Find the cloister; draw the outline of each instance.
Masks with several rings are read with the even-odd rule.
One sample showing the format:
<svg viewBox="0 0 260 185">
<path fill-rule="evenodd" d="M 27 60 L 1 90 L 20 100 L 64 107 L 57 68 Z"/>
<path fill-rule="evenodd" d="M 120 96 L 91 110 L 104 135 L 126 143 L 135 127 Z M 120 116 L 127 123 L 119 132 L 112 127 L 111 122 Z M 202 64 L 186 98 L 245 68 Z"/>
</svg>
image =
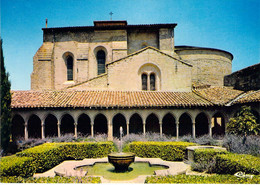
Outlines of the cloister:
<svg viewBox="0 0 260 185">
<path fill-rule="evenodd" d="M 72 110 L 68 111 L 64 110 L 41 111 L 41 110 L 26 112 L 14 112 L 12 120 L 13 124 L 12 128 L 13 138 L 25 137 L 25 139 L 32 138 L 42 138 L 56 136 L 60 137 L 62 135 L 70 133 L 74 134 L 76 138 L 79 133 L 85 135 L 107 134 L 109 140 L 119 136 L 119 127 L 122 126 L 124 131 L 124 135 L 128 135 L 132 133 L 139 134 L 141 133 L 145 135 L 148 132 L 153 132 L 167 135 L 177 137 L 190 134 L 194 137 L 208 134 L 209 136 L 216 135 L 221 135 L 225 133 L 225 124 L 228 120 L 228 116 L 222 111 L 217 111 L 201 110 L 197 109 L 193 110 L 182 109 L 172 110 L 163 109 L 139 110 L 135 110 Z"/>
</svg>

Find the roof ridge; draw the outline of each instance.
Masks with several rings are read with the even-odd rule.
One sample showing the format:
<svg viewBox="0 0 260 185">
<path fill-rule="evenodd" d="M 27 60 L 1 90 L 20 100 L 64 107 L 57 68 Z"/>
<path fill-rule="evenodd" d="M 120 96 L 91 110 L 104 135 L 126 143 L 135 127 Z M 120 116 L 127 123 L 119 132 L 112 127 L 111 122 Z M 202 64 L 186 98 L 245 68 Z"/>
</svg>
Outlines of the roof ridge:
<svg viewBox="0 0 260 185">
<path fill-rule="evenodd" d="M 156 51 L 160 53 L 176 60 L 182 63 L 191 67 L 193 66 L 190 64 L 189 64 L 183 60 L 176 58 L 175 57 L 163 52 L 160 50 L 156 48 L 151 46 L 148 46 L 144 48 L 134 52 L 124 57 L 111 62 L 107 64 L 106 65 L 106 66 L 120 61 L 130 57 L 138 54 L 146 50 L 151 49 Z"/>
<path fill-rule="evenodd" d="M 259 90 L 253 91 L 249 93 L 248 92 L 244 92 L 242 93 L 238 96 L 232 100 L 230 102 L 226 104 L 226 106 L 230 106 L 233 105 L 234 102 L 238 101 L 238 100 L 249 96 L 255 93 L 260 92 L 260 88 Z"/>
<path fill-rule="evenodd" d="M 192 88 L 192 93 L 193 93 L 203 99 L 209 102 L 210 103 L 212 103 L 214 105 L 219 105 L 211 101 L 205 97 L 203 96 L 195 90 L 193 89 Z M 211 88 L 211 87 L 210 86 L 210 88 Z"/>
<path fill-rule="evenodd" d="M 106 73 L 99 75 L 90 79 L 80 82 L 70 86 L 63 88 L 66 89 L 78 86 L 79 85 L 81 85 L 85 83 L 96 79 L 107 75 L 107 73 Z"/>
</svg>

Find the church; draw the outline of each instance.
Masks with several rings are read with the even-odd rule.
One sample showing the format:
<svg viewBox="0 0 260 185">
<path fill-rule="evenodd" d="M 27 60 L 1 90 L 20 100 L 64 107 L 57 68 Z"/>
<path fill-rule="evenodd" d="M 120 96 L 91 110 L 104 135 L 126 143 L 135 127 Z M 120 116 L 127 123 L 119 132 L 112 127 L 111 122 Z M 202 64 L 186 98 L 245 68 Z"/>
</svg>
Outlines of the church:
<svg viewBox="0 0 260 185">
<path fill-rule="evenodd" d="M 178 138 L 185 135 L 196 137 L 203 135 L 223 135 L 229 118 L 233 117 L 242 105 L 250 105 L 259 122 L 260 104 L 260 89 L 244 91 L 224 84 L 224 79 L 232 73 L 232 65 L 233 55 L 226 51 L 219 49 L 188 46 L 174 46 L 174 30 L 177 25 L 173 23 L 165 24 L 153 24 L 131 25 L 124 21 L 94 21 L 94 26 L 68 27 L 43 28 L 43 43 L 34 56 L 33 61 L 33 71 L 31 75 L 31 91 L 12 91 L 12 138 L 42 138 L 55 136 L 59 137 L 64 134 L 73 133 L 77 138 L 78 134 L 94 136 L 98 134 L 106 134 L 109 140 L 119 136 L 119 127 L 123 126 L 124 136 L 134 133 L 145 134 L 149 132 L 153 132 Z M 259 85 L 259 77 L 254 81 Z"/>
</svg>

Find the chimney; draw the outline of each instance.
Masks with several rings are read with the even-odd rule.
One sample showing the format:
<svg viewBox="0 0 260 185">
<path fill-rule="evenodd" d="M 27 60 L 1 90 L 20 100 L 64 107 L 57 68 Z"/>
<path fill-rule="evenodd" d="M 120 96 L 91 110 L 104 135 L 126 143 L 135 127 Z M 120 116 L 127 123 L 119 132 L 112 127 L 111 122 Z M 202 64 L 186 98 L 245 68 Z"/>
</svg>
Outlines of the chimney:
<svg viewBox="0 0 260 185">
<path fill-rule="evenodd" d="M 48 20 L 46 17 L 46 27 L 47 29 Z"/>
</svg>

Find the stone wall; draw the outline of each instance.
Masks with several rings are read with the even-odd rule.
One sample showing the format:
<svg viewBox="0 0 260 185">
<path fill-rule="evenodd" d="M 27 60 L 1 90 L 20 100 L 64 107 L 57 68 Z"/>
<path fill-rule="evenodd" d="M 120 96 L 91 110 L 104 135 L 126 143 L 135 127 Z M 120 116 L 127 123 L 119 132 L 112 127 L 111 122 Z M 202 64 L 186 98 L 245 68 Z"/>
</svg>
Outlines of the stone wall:
<svg viewBox="0 0 260 185">
<path fill-rule="evenodd" d="M 191 48 L 193 49 L 185 48 L 178 48 L 177 46 L 175 51 L 181 58 L 189 63 L 193 66 L 192 71 L 192 81 L 195 82 L 204 84 L 208 84 L 216 86 L 223 86 L 224 84 L 224 76 L 230 74 L 232 70 L 232 61 L 233 57 L 230 53 L 223 51 L 214 49 L 202 48 Z"/>
<path fill-rule="evenodd" d="M 231 86 L 235 88 L 236 89 L 245 91 L 254 90 L 259 90 L 260 88 L 260 63 L 253 65 L 233 73 L 224 77 L 224 85 L 227 86 Z"/>
<path fill-rule="evenodd" d="M 148 74 L 153 73 L 156 75 L 156 90 L 163 91 L 181 91 L 186 92 L 191 91 L 191 66 L 183 63 L 178 60 L 173 58 L 154 49 L 150 48 L 147 48 L 139 53 L 133 54 L 126 58 L 113 63 L 109 64 L 107 69 L 108 71 L 108 79 L 109 89 L 114 90 L 137 91 L 142 90 L 141 76 L 144 71 Z"/>
</svg>

